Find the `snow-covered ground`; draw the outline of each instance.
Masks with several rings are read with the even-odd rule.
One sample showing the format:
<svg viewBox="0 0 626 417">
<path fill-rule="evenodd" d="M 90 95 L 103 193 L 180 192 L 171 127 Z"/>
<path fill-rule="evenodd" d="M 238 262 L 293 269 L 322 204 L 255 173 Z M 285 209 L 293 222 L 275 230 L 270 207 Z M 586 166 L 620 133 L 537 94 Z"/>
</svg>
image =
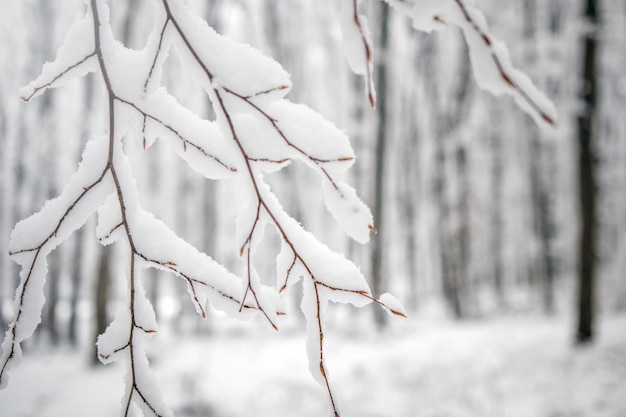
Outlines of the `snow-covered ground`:
<svg viewBox="0 0 626 417">
<path fill-rule="evenodd" d="M 446 321 L 394 320 L 390 329 L 381 334 L 372 331 L 357 335 L 343 334 L 337 329 L 328 333 L 328 362 L 343 416 L 374 417 L 621 417 L 626 416 L 626 316 L 602 318 L 598 343 L 586 348 L 573 348 L 571 323 L 565 319 L 512 318 L 454 323 Z M 303 334 L 296 332 L 218 330 L 209 336 L 186 339 L 157 339 L 152 361 L 167 401 L 179 417 L 308 416 L 328 416 L 324 393 L 308 373 Z M 116 364 L 94 370 L 87 367 L 85 356 L 62 350 L 51 351 L 35 348 L 26 353 L 22 364 L 12 372 L 8 388 L 0 392 L 0 417 L 94 417 L 119 415 L 122 369 Z"/>
</svg>

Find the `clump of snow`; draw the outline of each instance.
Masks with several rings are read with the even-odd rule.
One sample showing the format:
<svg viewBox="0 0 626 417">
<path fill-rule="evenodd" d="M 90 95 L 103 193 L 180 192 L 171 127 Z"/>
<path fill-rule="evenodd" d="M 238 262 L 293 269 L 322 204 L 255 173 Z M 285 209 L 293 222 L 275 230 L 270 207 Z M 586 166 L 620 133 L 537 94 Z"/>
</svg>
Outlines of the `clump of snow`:
<svg viewBox="0 0 626 417">
<path fill-rule="evenodd" d="M 376 100 L 376 91 L 373 79 L 373 64 L 372 39 L 367 22 L 367 18 L 358 12 L 358 6 L 361 0 L 342 0 L 341 7 L 340 25 L 342 34 L 344 53 L 350 67 L 355 74 L 364 76 L 370 103 L 374 108 Z"/>
<path fill-rule="evenodd" d="M 227 146 L 217 123 L 202 119 L 178 103 L 164 88 L 160 88 L 154 93 L 148 96 L 143 102 L 138 100 L 138 105 L 142 111 L 149 115 L 146 119 L 146 129 L 144 137 L 147 141 L 148 147 L 158 137 L 166 140 L 169 146 L 193 169 L 209 179 L 220 179 L 232 177 L 238 170 L 236 159 L 231 148 Z"/>
<path fill-rule="evenodd" d="M 403 305 L 399 301 L 396 297 L 389 293 L 385 293 L 380 296 L 379 300 L 385 305 L 386 309 L 389 313 L 389 314 L 402 316 L 406 317 L 407 315 Z"/>
<path fill-rule="evenodd" d="M 277 121 L 277 125 L 288 141 L 283 140 L 283 147 L 291 148 L 291 154 L 296 155 L 306 162 L 312 164 L 311 158 L 318 160 L 337 160 L 342 163 L 330 165 L 331 169 L 338 175 L 344 172 L 353 164 L 354 154 L 347 135 L 331 122 L 325 119 L 321 115 L 305 105 L 293 103 L 287 100 L 278 100 L 268 106 L 268 114 Z"/>
<path fill-rule="evenodd" d="M 366 75 L 369 63 L 367 59 L 366 46 L 362 39 L 362 35 L 359 29 L 359 25 L 363 27 L 366 26 L 366 18 L 355 10 L 356 4 L 355 0 L 342 0 L 341 5 L 341 14 L 340 23 L 344 45 L 344 52 L 347 60 L 353 72 L 360 75 Z M 371 44 L 370 37 L 367 37 L 368 43 Z M 354 22 L 356 15 L 359 23 Z"/>
<path fill-rule="evenodd" d="M 97 59 L 95 55 L 95 45 L 93 39 L 93 22 L 90 11 L 85 17 L 76 23 L 70 28 L 64 41 L 57 51 L 57 55 L 54 61 L 44 65 L 39 76 L 26 86 L 20 89 L 19 94 L 24 100 L 28 100 L 41 94 L 48 88 L 55 88 L 60 87 L 71 80 L 85 75 L 98 69 Z"/>
<path fill-rule="evenodd" d="M 173 44 L 186 67 L 195 69 L 198 79 L 206 84 L 207 70 L 223 85 L 245 96 L 255 95 L 260 92 L 272 90 L 271 98 L 275 99 L 286 95 L 291 85 L 289 74 L 275 61 L 248 45 L 240 43 L 218 34 L 203 20 L 194 14 L 179 0 L 170 0 L 168 4 L 172 13 L 178 24 L 183 29 L 188 44 L 180 37 L 174 37 Z M 199 62 L 211 64 L 202 68 Z M 280 89 L 276 87 L 285 87 Z"/>
<path fill-rule="evenodd" d="M 324 182 L 323 189 L 325 200 L 327 207 L 337 222 L 351 238 L 360 243 L 366 243 L 369 239 L 370 233 L 374 228 L 373 216 L 369 208 L 365 203 L 361 201 L 353 188 L 345 183 L 339 182 L 332 184 Z"/>
</svg>

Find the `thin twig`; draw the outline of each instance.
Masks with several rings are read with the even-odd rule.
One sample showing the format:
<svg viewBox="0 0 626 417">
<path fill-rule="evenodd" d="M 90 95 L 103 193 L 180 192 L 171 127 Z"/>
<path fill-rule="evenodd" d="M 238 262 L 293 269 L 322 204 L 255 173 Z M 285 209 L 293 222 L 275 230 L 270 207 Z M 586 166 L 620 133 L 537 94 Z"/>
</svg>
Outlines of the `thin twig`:
<svg viewBox="0 0 626 417">
<path fill-rule="evenodd" d="M 190 146 L 200 152 L 205 156 L 213 160 L 223 167 L 232 172 L 236 172 L 237 168 L 230 166 L 225 163 L 218 157 L 212 154 L 211 154 L 199 145 L 186 138 L 177 130 L 157 117 L 143 110 L 136 104 L 118 96 L 115 96 L 115 99 L 131 107 L 144 117 L 144 125 L 143 130 L 145 134 L 145 120 L 149 119 L 161 125 L 180 139 L 185 150 Z"/>
<path fill-rule="evenodd" d="M 274 130 L 283 140 L 289 147 L 295 150 L 304 157 L 314 163 L 327 179 L 342 198 L 344 197 L 336 183 L 336 182 L 322 165 L 327 163 L 338 162 L 344 162 L 353 160 L 353 157 L 342 157 L 334 159 L 323 159 L 314 157 L 310 155 L 291 141 L 286 136 L 278 124 L 277 120 L 272 117 L 265 111 L 247 97 L 240 94 L 227 87 L 222 87 L 224 91 L 242 100 L 256 111 L 265 119 L 269 122 Z"/>
<path fill-rule="evenodd" d="M 369 103 L 372 108 L 376 108 L 376 94 L 374 90 L 374 86 L 373 75 L 371 70 L 373 57 L 372 51 L 370 46 L 360 19 L 358 13 L 357 0 L 352 0 L 353 6 L 353 14 L 352 19 L 359 32 L 365 55 L 366 67 L 365 79 Z"/>
<path fill-rule="evenodd" d="M 49 82 L 43 85 L 36 87 L 29 96 L 25 97 L 21 97 L 22 100 L 28 102 L 33 97 L 40 91 L 47 88 L 51 87 L 54 83 L 60 79 L 72 70 L 78 67 L 88 60 L 96 55 L 96 52 L 92 52 L 77 62 L 69 66 L 63 71 L 58 74 Z"/>
</svg>

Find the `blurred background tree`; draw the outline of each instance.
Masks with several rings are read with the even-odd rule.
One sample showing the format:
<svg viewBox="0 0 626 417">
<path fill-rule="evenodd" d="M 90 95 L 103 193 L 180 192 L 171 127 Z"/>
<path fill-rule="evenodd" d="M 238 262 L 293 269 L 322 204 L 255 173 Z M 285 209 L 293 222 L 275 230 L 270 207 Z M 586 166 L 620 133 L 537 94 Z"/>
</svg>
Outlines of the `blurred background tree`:
<svg viewBox="0 0 626 417">
<path fill-rule="evenodd" d="M 375 292 L 392 291 L 418 316 L 435 312 L 459 319 L 524 314 L 578 315 L 579 272 L 594 264 L 596 294 L 581 285 L 581 294 L 596 300 L 595 310 L 608 314 L 626 310 L 626 129 L 623 114 L 626 104 L 626 56 L 614 52 L 626 49 L 626 0 L 607 0 L 600 5 L 561 0 L 506 2 L 482 0 L 478 6 L 486 13 L 494 33 L 508 44 L 516 66 L 524 70 L 556 103 L 560 117 L 556 130 L 540 129 L 508 99 L 494 98 L 473 86 L 465 42 L 455 30 L 427 35 L 414 32 L 404 17 L 373 7 L 369 11 L 376 49 L 379 106 L 375 114 L 367 105 L 360 80 L 351 73 L 343 56 L 334 0 L 188 1 L 219 31 L 254 45 L 279 60 L 294 78 L 293 100 L 307 104 L 348 132 L 359 157 L 351 181 L 377 214 L 379 233 L 367 247 L 356 246 L 323 219 L 323 202 L 308 190 L 318 182 L 297 164 L 271 177 L 287 210 L 331 247 L 345 252 L 363 268 Z M 11 227 L 58 193 L 75 168 L 86 138 L 103 130 L 101 102 L 102 86 L 92 78 L 50 92 L 28 107 L 18 99 L 17 88 L 35 77 L 42 61 L 51 59 L 68 25 L 83 13 L 81 2 L 27 0 L 3 6 L 0 35 L 3 45 L 0 84 L 0 324 L 6 329 L 18 270 L 6 253 Z M 229 201 L 236 197 L 221 183 L 206 184 L 157 144 L 146 151 L 129 150 L 146 207 L 186 239 L 231 269 L 237 266 Z M 51 255 L 46 308 L 40 341 L 91 347 L 97 323 L 110 313 L 123 278 L 114 266 L 115 251 L 107 253 L 95 243 L 92 223 Z M 185 288 L 160 279 L 157 271 L 146 285 L 162 326 L 174 332 L 211 331 L 211 319 L 201 325 L 181 295 Z M 141 45 L 147 35 L 148 1 L 115 2 L 112 12 L 118 38 L 130 47 Z M 184 104 L 203 116 L 209 115 L 210 105 L 173 59 L 163 76 L 168 88 Z M 595 206 L 595 213 L 579 210 L 582 175 L 593 175 Z M 578 71 L 596 41 L 605 53 L 595 55 L 595 70 Z M 595 249 L 580 246 L 589 224 L 595 224 Z M 587 144 L 595 155 L 579 159 L 579 146 Z M 586 325 L 575 332 L 579 340 L 593 335 Z"/>
</svg>

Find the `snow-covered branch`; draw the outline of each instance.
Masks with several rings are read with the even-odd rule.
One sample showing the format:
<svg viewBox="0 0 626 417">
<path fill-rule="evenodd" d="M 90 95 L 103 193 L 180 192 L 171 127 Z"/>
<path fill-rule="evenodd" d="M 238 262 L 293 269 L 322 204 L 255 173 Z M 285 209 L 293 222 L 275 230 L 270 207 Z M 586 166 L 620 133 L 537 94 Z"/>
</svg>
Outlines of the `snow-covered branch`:
<svg viewBox="0 0 626 417">
<path fill-rule="evenodd" d="M 467 44 L 476 81 L 481 88 L 495 95 L 505 94 L 513 97 L 517 104 L 541 125 L 556 126 L 557 114 L 553 104 L 532 82 L 528 76 L 514 67 L 505 44 L 497 39 L 490 31 L 485 18 L 481 11 L 462 0 L 380 0 L 386 2 L 399 12 L 412 20 L 414 29 L 429 33 L 435 30 L 444 30 L 449 24 L 461 28 Z M 368 87 L 368 95 L 371 103 L 371 92 L 374 88 L 371 73 L 372 52 L 363 17 L 357 14 L 357 0 L 343 0 L 341 23 L 347 60 L 355 73 L 365 75 Z"/>
<path fill-rule="evenodd" d="M 373 62 L 372 43 L 371 36 L 368 29 L 367 20 L 363 15 L 359 13 L 359 0 L 342 0 L 341 15 L 341 27 L 344 44 L 344 51 L 348 62 L 353 72 L 364 77 L 366 86 L 368 101 L 373 109 L 376 105 L 376 92 L 373 74 Z"/>
<path fill-rule="evenodd" d="M 300 159 L 317 172 L 322 179 L 328 208 L 348 234 L 357 240 L 364 242 L 373 228 L 371 212 L 359 199 L 353 189 L 339 179 L 355 158 L 347 138 L 341 131 L 307 107 L 291 103 L 283 98 L 289 88 L 289 80 L 285 78 L 282 69 L 276 70 L 278 80 L 254 90 L 240 84 L 242 78 L 230 81 L 211 58 L 201 55 L 212 45 L 229 42 L 218 35 L 203 22 L 194 19 L 184 7 L 174 2 L 163 1 L 166 14 L 164 27 L 172 27 L 177 37 L 172 41 L 188 67 L 198 68 L 199 80 L 205 87 L 212 101 L 222 128 L 232 140 L 242 160 L 242 171 L 252 198 L 239 216 L 237 231 L 240 253 L 244 257 L 246 285 L 241 305 L 250 297 L 272 326 L 276 328 L 273 317 L 267 314 L 268 304 L 258 292 L 260 281 L 252 260 L 256 247 L 262 242 L 265 225 L 269 224 L 276 229 L 283 242 L 283 252 L 287 251 L 290 262 L 280 292 L 288 286 L 290 276 L 302 277 L 313 285 L 313 293 L 305 292 L 304 310 L 311 329 L 309 340 L 310 363 L 316 366 L 325 386 L 333 412 L 338 413 L 324 361 L 323 328 L 323 305 L 328 299 L 362 305 L 374 299 L 364 278 L 356 266 L 318 241 L 285 212 L 263 178 L 263 173 L 274 171 L 294 159 Z M 258 68 L 272 65 L 265 56 L 248 54 L 251 61 L 245 67 Z M 158 44 L 163 45 L 167 31 L 162 31 Z M 330 290 L 322 296 L 320 287 Z"/>
<path fill-rule="evenodd" d="M 276 62 L 252 48 L 223 37 L 187 9 L 181 0 L 162 0 L 156 22 L 144 49 L 137 51 L 127 49 L 113 38 L 106 0 L 91 0 L 85 17 L 70 29 L 55 61 L 45 65 L 40 76 L 20 92 L 25 101 L 88 72 L 98 72 L 105 86 L 108 115 L 108 135 L 88 144 L 79 169 L 60 196 L 46 204 L 40 212 L 17 224 L 11 239 L 11 255 L 23 268 L 15 304 L 15 317 L 3 344 L 0 384 L 6 385 L 8 369 L 20 360 L 20 343 L 34 331 L 41 318 L 47 254 L 98 211 L 97 235 L 101 244 L 118 243 L 126 252 L 127 299 L 104 334 L 98 338 L 98 354 L 103 363 L 122 359 L 127 366 L 123 416 L 128 416 L 133 403 L 146 415 L 164 416 L 173 415 L 159 394 L 142 344 L 158 330 L 155 315 L 142 287 L 141 270 L 149 267 L 168 271 L 183 279 L 198 313 L 205 318 L 208 303 L 235 314 L 256 310 L 275 330 L 282 311 L 279 295 L 298 279 L 305 280 L 302 308 L 308 321 L 308 348 L 311 371 L 326 390 L 333 415 L 340 415 L 325 363 L 323 321 L 328 300 L 362 306 L 372 301 L 396 315 L 404 316 L 401 305 L 389 295 L 376 299 L 357 266 L 319 241 L 286 212 L 263 177 L 299 159 L 319 175 L 327 209 L 351 238 L 365 243 L 374 227 L 371 212 L 342 177 L 354 162 L 354 153 L 345 134 L 310 108 L 284 99 L 291 86 L 289 76 Z M 249 197 L 238 218 L 235 232 L 244 269 L 243 280 L 179 237 L 141 206 L 131 167 L 121 145 L 125 138 L 139 138 L 139 147 L 147 148 L 158 138 L 180 144 L 174 148 L 190 167 L 209 179 L 237 178 Z M 203 120 L 181 105 L 161 85 L 161 72 L 172 47 L 210 97 L 218 120 Z M 278 278 L 274 289 L 262 285 L 252 257 L 262 244 L 266 225 L 273 227 L 281 238 L 282 249 L 276 260 Z"/>
</svg>

